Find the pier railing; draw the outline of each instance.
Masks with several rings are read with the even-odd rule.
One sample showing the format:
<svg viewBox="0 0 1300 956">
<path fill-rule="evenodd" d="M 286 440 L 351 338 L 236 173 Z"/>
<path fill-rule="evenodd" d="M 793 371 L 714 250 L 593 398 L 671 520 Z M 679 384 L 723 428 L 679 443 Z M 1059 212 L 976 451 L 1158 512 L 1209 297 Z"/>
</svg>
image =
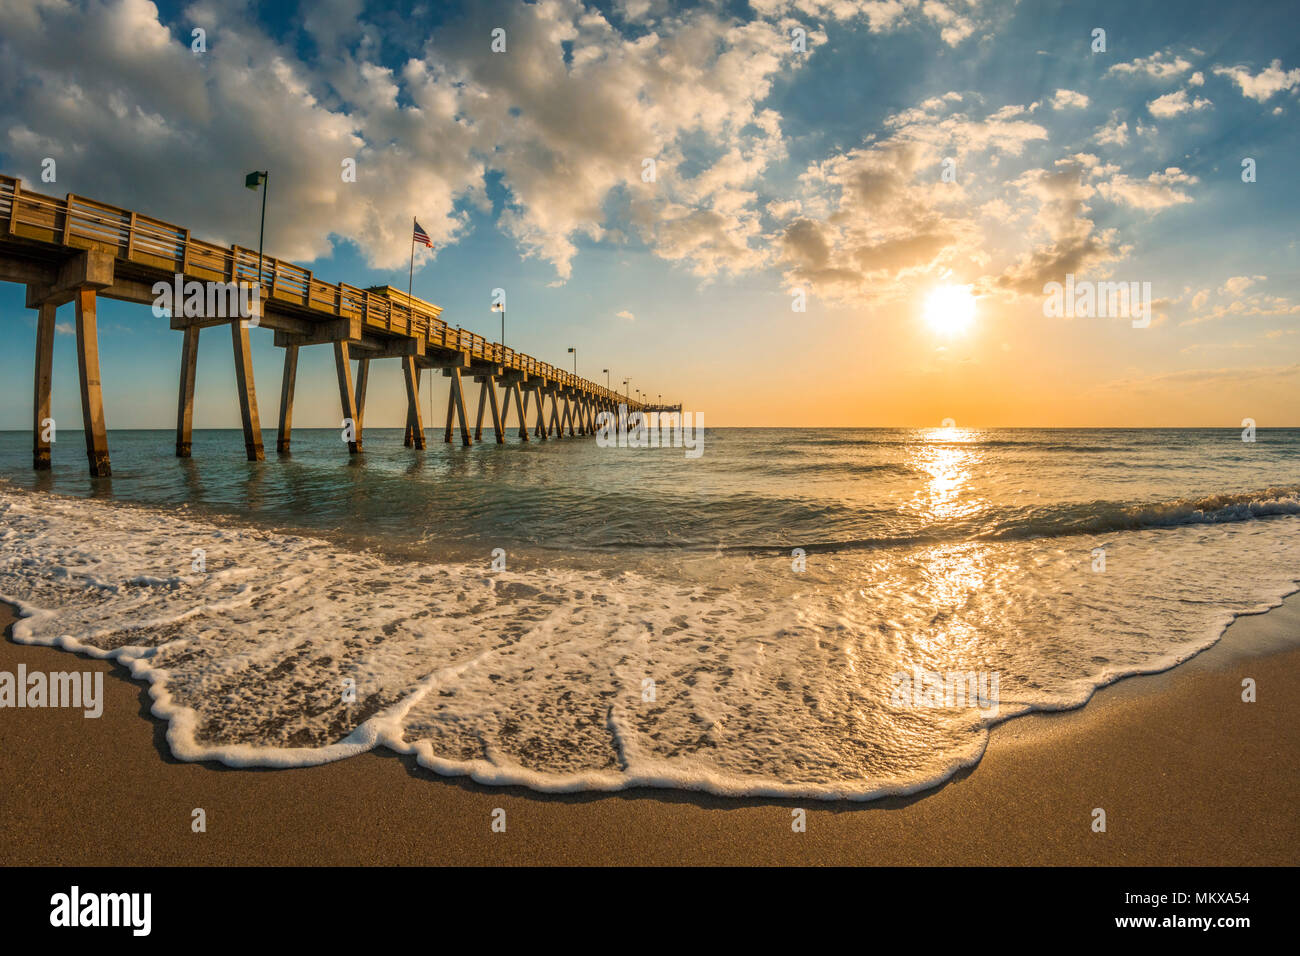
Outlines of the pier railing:
<svg viewBox="0 0 1300 956">
<path fill-rule="evenodd" d="M 237 245 L 225 246 L 194 238 L 188 229 L 139 213 L 72 194 L 61 199 L 26 190 L 18 178 L 0 175 L 0 226 L 9 236 L 72 248 L 109 247 L 117 258 L 150 271 L 178 274 L 201 281 L 259 282 L 267 302 L 312 316 L 359 318 L 365 330 L 423 340 L 426 345 L 463 352 L 468 357 L 616 401 L 628 401 L 619 393 L 462 328 L 450 326 L 440 318 L 441 308 L 419 306 L 342 283 L 329 283 L 315 277 L 311 271 L 272 256 L 262 255 L 260 272 L 258 251 Z"/>
</svg>

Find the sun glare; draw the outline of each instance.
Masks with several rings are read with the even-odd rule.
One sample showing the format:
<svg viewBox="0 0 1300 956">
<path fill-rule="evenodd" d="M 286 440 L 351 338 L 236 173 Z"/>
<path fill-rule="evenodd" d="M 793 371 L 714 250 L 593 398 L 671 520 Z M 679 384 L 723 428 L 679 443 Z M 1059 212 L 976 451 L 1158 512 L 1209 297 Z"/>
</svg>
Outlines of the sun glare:
<svg viewBox="0 0 1300 956">
<path fill-rule="evenodd" d="M 926 321 L 934 331 L 949 336 L 957 335 L 966 331 L 974 321 L 976 302 L 970 286 L 948 285 L 941 285 L 932 290 L 926 298 L 924 309 L 924 316 Z"/>
</svg>

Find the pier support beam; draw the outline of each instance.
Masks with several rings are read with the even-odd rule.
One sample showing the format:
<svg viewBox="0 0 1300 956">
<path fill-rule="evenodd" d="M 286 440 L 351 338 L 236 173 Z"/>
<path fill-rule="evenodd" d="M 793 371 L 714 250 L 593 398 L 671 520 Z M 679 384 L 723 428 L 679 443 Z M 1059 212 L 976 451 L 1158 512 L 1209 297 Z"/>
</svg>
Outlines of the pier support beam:
<svg viewBox="0 0 1300 956">
<path fill-rule="evenodd" d="M 84 431 L 91 477 L 107 477 L 112 474 L 107 441 L 97 341 L 97 295 L 95 289 L 83 287 L 75 293 L 76 313 L 76 329 Z"/>
<path fill-rule="evenodd" d="M 363 357 L 358 359 L 358 367 L 355 388 L 356 438 L 358 449 L 361 449 L 363 442 L 363 427 L 367 394 L 370 363 L 370 358 Z"/>
<path fill-rule="evenodd" d="M 504 431 L 501 410 L 496 390 L 496 384 L 494 378 L 490 375 L 475 376 L 480 385 L 479 398 L 474 436 L 476 441 L 482 441 L 482 429 L 485 410 L 490 406 L 495 436 L 498 444 L 504 443 Z"/>
<path fill-rule="evenodd" d="M 514 399 L 515 407 L 519 424 L 518 433 L 522 441 L 527 442 L 529 437 L 524 403 L 520 393 L 519 381 L 517 379 L 507 381 L 503 398 L 504 404 L 502 415 L 503 432 L 507 421 L 510 408 L 512 394 Z"/>
<path fill-rule="evenodd" d="M 530 393 L 535 399 L 537 410 L 535 433 L 541 440 L 546 440 L 548 436 L 545 426 L 545 395 L 543 389 L 539 387 Z"/>
<path fill-rule="evenodd" d="M 562 428 L 560 424 L 559 415 L 557 389 L 552 389 L 550 393 L 551 403 L 551 414 L 548 428 L 553 432 L 557 433 L 557 437 L 563 437 Z"/>
<path fill-rule="evenodd" d="M 49 470 L 51 466 L 51 424 L 52 363 L 57 307 L 54 303 L 43 303 L 38 308 L 34 382 L 33 445 L 33 466 L 35 470 Z"/>
<path fill-rule="evenodd" d="M 474 439 L 481 442 L 482 438 L 482 426 L 484 415 L 486 409 L 487 393 L 490 386 L 488 377 L 480 377 L 477 379 L 480 383 L 479 398 L 474 431 Z"/>
<path fill-rule="evenodd" d="M 491 377 L 486 377 L 483 386 L 488 392 L 496 441 L 499 445 L 504 443 L 504 417 L 499 402 L 495 383 Z"/>
<path fill-rule="evenodd" d="M 245 320 L 237 319 L 231 320 L 231 326 L 237 385 L 247 459 L 251 462 L 264 461 L 264 451 L 255 391 L 248 327 Z"/>
<path fill-rule="evenodd" d="M 290 455 L 293 409 L 296 382 L 296 373 L 299 345 L 288 345 L 285 350 L 277 439 L 277 453 L 281 455 Z"/>
<path fill-rule="evenodd" d="M 76 334 L 83 421 L 90 474 L 95 477 L 105 477 L 111 474 L 102 397 L 97 338 L 97 292 L 114 284 L 114 253 L 111 249 L 97 247 L 75 251 L 54 268 L 16 269 L 17 275 L 6 274 L 5 279 L 26 283 L 26 306 L 38 310 L 33 393 L 33 464 L 36 471 L 50 468 L 50 448 L 55 430 L 51 416 L 52 368 L 56 310 L 62 304 L 74 301 L 76 312 Z"/>
<path fill-rule="evenodd" d="M 450 379 L 445 436 L 445 442 L 449 444 L 452 440 L 452 433 L 453 413 L 458 417 L 462 438 L 463 446 L 469 446 L 473 444 L 464 402 L 463 381 L 460 367 L 451 367 L 444 370 L 444 374 Z"/>
<path fill-rule="evenodd" d="M 198 325 L 185 328 L 183 338 L 179 387 L 175 455 L 179 458 L 190 458 L 192 450 L 192 433 L 198 342 L 201 329 Z"/>
<path fill-rule="evenodd" d="M 334 346 L 336 369 L 343 419 L 343 428 L 351 430 L 351 439 L 348 443 L 349 454 L 354 455 L 362 452 L 362 436 L 353 388 L 350 360 L 349 346 L 347 342 L 335 341 Z"/>
<path fill-rule="evenodd" d="M 402 359 L 408 402 L 406 429 L 404 437 L 404 445 L 419 450 L 425 449 L 426 443 L 419 401 L 420 381 L 421 370 L 416 366 L 414 357 L 407 356 Z"/>
</svg>

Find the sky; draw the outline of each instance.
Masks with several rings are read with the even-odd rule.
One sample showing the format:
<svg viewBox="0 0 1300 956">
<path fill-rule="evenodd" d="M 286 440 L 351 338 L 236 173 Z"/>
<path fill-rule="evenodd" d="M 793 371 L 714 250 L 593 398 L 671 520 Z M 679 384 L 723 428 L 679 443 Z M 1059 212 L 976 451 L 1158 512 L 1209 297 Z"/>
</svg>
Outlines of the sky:
<svg viewBox="0 0 1300 956">
<path fill-rule="evenodd" d="M 576 347 L 578 373 L 683 404 L 713 426 L 1060 426 L 1300 425 L 1300 188 L 1300 38 L 1293 4 L 996 2 L 992 0 L 768 0 L 671 4 L 650 0 L 380 4 L 351 1 L 288 3 L 0 0 L 0 170 L 49 195 L 79 194 L 166 219 L 208 240 L 256 247 L 261 196 L 242 187 L 246 171 L 269 169 L 266 250 L 332 281 L 407 286 L 413 215 L 436 244 L 415 254 L 414 294 L 443 306 L 448 322 L 499 339 L 492 289 L 507 290 L 506 344 L 567 368 Z M 102 301 L 98 320 L 108 427 L 173 427 L 182 337 L 141 305 Z M 30 428 L 35 318 L 19 285 L 0 284 L 7 347 L 0 356 L 0 428 Z M 1048 283 L 1150 282 L 1151 319 L 1045 314 Z M 238 426 L 230 336 L 218 328 L 201 335 L 195 427 Z M 337 428 L 341 415 L 329 347 L 302 350 L 294 424 Z M 60 308 L 55 353 L 54 418 L 80 423 L 71 305 Z M 372 365 L 367 425 L 400 427 L 406 415 L 399 363 Z M 282 357 L 267 330 L 253 330 L 254 370 L 263 424 L 276 418 Z M 52 158 L 56 181 L 40 181 Z"/>
</svg>

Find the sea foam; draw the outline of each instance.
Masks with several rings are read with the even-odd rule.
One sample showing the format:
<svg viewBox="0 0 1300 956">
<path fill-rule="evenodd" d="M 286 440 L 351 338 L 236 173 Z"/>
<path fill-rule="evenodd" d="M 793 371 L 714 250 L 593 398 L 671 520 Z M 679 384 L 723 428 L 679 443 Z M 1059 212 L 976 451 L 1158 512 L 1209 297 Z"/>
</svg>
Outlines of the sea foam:
<svg viewBox="0 0 1300 956">
<path fill-rule="evenodd" d="M 1200 523 L 1049 539 L 959 542 L 826 555 L 793 575 L 789 558 L 719 553 L 661 566 L 659 573 L 538 567 L 492 572 L 488 564 L 402 562 L 309 537 L 227 526 L 161 509 L 0 489 L 0 596 L 21 608 L 14 639 L 119 660 L 150 686 L 154 715 L 168 722 L 168 744 L 179 759 L 286 768 L 337 760 L 380 746 L 408 754 L 436 772 L 550 791 L 608 790 L 640 785 L 704 790 L 719 794 L 860 799 L 915 792 L 980 759 L 990 723 L 1031 710 L 1079 706 L 1101 685 L 1127 674 L 1164 669 L 1213 643 L 1236 615 L 1264 610 L 1296 587 L 1296 516 Z M 995 718 L 974 708 L 898 707 L 889 697 L 898 672 L 998 674 L 1001 695 Z M 1094 572 L 1094 548 L 1106 549 L 1106 571 Z"/>
</svg>

